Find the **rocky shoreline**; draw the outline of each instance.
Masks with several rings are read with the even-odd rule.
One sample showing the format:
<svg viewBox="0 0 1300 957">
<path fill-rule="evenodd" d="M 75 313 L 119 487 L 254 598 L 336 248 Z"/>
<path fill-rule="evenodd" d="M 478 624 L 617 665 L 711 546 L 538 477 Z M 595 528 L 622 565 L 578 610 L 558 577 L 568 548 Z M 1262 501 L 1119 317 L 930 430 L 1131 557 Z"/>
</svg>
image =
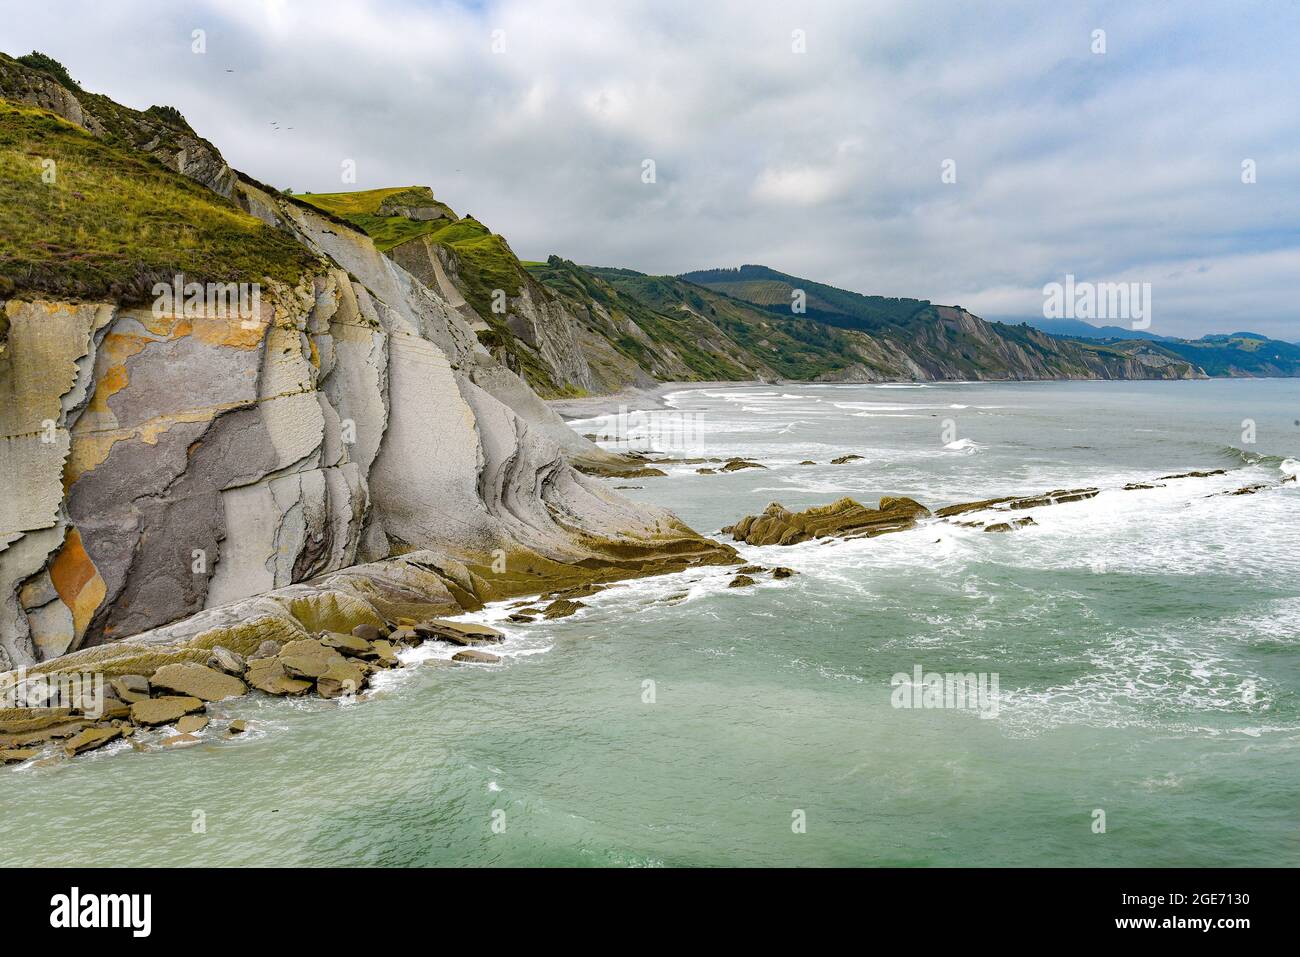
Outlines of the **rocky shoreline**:
<svg viewBox="0 0 1300 957">
<path fill-rule="evenodd" d="M 162 665 L 149 674 L 128 673 L 77 684 L 78 696 L 63 706 L 0 709 L 0 765 L 49 764 L 98 750 L 117 741 L 128 740 L 135 750 L 169 749 L 199 743 L 198 733 L 212 725 L 208 705 L 235 700 L 255 691 L 277 697 L 353 698 L 369 688 L 373 675 L 403 666 L 399 653 L 433 640 L 459 646 L 446 665 L 497 665 L 502 658 L 476 647 L 502 643 L 505 634 L 489 625 L 439 619 L 358 625 L 347 633 L 324 630 L 313 636 L 284 642 L 266 638 L 248 657 L 217 644 L 203 662 L 181 661 Z M 13 680 L 0 690 L 21 697 L 50 687 L 49 675 L 21 676 L 27 687 L 15 687 Z M 250 729 L 246 719 L 225 720 L 220 730 L 227 739 Z"/>
<path fill-rule="evenodd" d="M 511 604 L 507 620 L 518 625 L 570 616 L 585 606 L 581 599 L 618 587 L 619 580 L 713 565 L 738 565 L 727 587 L 748 588 L 764 576 L 776 581 L 798 574 L 785 566 L 744 565 L 731 547 L 687 534 L 675 543 L 627 543 L 616 557 L 612 542 L 602 543 L 609 567 L 546 566 L 533 556 L 525 577 L 496 576 L 487 566 L 466 566 L 429 553 L 417 553 L 362 566 L 206 612 L 167 627 L 66 655 L 23 671 L 0 674 L 0 691 L 12 695 L 17 681 L 38 682 L 77 673 L 99 676 L 104 684 L 101 699 L 63 707 L 0 708 L 0 765 L 51 764 L 126 740 L 137 750 L 169 749 L 199 743 L 198 732 L 214 726 L 207 707 L 255 692 L 276 697 L 348 698 L 364 693 L 377 673 L 403 666 L 398 653 L 435 640 L 459 648 L 443 665 L 494 665 L 502 659 L 485 648 L 502 642 L 504 634 L 491 626 L 441 617 L 482 609 L 486 603 L 530 594 Z M 943 522 L 993 533 L 1008 532 L 1037 524 L 1027 510 L 1089 500 L 1102 492 L 1101 488 L 1085 487 L 1025 495 L 1008 495 L 932 508 L 908 497 L 883 497 L 874 509 L 849 498 L 795 512 L 775 503 L 720 530 L 734 541 L 755 546 L 787 546 L 815 540 L 868 538 L 913 529 L 926 522 Z M 654 465 L 711 463 L 705 474 L 767 467 L 750 459 L 673 459 L 642 456 L 628 463 L 643 474 L 667 474 Z M 1155 489 L 1177 480 L 1228 475 L 1227 469 L 1172 474 L 1125 485 L 1120 491 Z M 1254 484 L 1211 494 L 1245 496 L 1295 481 L 1290 475 L 1277 483 Z M 246 731 L 246 721 L 228 719 L 218 730 L 228 738 Z M 850 453 L 832 460 L 837 465 L 858 458 Z"/>
</svg>

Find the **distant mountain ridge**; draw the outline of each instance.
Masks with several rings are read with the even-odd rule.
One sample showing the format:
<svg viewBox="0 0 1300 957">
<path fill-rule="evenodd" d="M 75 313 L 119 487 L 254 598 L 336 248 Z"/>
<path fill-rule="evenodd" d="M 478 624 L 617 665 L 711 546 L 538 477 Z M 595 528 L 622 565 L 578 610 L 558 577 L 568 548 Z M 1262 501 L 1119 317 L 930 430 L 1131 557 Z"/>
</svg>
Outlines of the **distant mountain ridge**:
<svg viewBox="0 0 1300 957">
<path fill-rule="evenodd" d="M 1195 363 L 1212 376 L 1248 376 L 1289 377 L 1300 375 L 1300 344 L 1273 339 L 1262 334 L 1244 331 L 1225 334 L 1210 334 L 1194 339 L 1157 335 L 1141 330 L 1132 330 L 1114 326 L 1097 327 L 1081 320 L 1027 318 L 1023 323 L 1060 337 L 1114 343 L 1141 339 L 1156 342 L 1161 348 Z"/>
</svg>

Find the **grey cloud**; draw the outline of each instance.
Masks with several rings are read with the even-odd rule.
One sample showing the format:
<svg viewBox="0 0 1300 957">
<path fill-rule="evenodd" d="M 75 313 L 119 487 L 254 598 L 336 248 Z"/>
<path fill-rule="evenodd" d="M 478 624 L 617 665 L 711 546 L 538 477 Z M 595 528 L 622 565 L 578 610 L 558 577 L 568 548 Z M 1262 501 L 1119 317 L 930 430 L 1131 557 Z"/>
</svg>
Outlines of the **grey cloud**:
<svg viewBox="0 0 1300 957">
<path fill-rule="evenodd" d="M 619 2 L 414 3 L 395 0 L 196 4 L 122 0 L 38 6 L 6 3 L 6 53 L 39 48 L 62 60 L 87 86 L 136 106 L 171 102 L 238 167 L 265 181 L 302 190 L 338 190 L 341 160 L 356 159 L 359 188 L 419 182 L 502 233 L 525 259 L 557 253 L 573 260 L 668 273 L 755 261 L 859 291 L 957 302 L 988 315 L 1030 315 L 1041 309 L 1043 283 L 1063 277 L 1151 280 L 1165 332 L 1193 335 L 1242 327 L 1298 340 L 1300 161 L 1292 100 L 1300 75 L 1293 53 L 1296 13 L 1279 4 L 1088 5 L 921 3 Z M 1258 184 L 1239 182 L 1243 158 L 1259 162 Z M 190 53 L 190 33 L 207 29 L 208 54 Z M 1089 53 L 1091 31 L 1106 29 L 1106 55 Z M 940 183 L 940 163 L 956 160 L 958 183 Z M 644 158 L 657 161 L 658 183 L 640 183 Z M 790 52 L 794 29 L 806 30 L 807 53 Z M 506 52 L 491 52 L 492 30 L 505 30 Z"/>
</svg>

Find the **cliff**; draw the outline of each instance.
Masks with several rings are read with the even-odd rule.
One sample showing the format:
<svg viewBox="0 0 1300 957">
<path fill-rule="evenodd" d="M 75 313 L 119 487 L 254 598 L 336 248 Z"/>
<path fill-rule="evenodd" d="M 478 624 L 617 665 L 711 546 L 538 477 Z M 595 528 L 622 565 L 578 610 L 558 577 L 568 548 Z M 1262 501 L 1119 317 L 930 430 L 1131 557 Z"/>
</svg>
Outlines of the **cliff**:
<svg viewBox="0 0 1300 957">
<path fill-rule="evenodd" d="M 199 659 L 216 642 L 244 652 L 259 641 L 403 616 L 458 612 L 494 598 L 735 559 L 732 549 L 700 537 L 664 511 L 632 505 L 571 465 L 617 462 L 568 429 L 518 376 L 494 360 L 456 304 L 379 250 L 373 240 L 332 217 L 237 176 L 211 175 L 227 166 L 213 147 L 204 163 L 157 154 L 158 144 L 111 131 L 82 97 L 21 74 L 24 107 L 0 102 L 0 166 L 20 184 L 2 195 L 8 240 L 0 249 L 0 312 L 5 318 L 0 388 L 0 669 L 22 664 L 146 674 L 163 661 Z M 204 288 L 242 283 L 257 288 L 235 311 L 219 300 L 160 296 L 153 283 L 175 274 Z M 140 131 L 154 120 L 117 106 L 114 121 Z M 16 87 L 14 61 L 6 61 L 5 97 Z M 55 159 L 58 176 L 42 181 L 44 158 Z"/>
</svg>

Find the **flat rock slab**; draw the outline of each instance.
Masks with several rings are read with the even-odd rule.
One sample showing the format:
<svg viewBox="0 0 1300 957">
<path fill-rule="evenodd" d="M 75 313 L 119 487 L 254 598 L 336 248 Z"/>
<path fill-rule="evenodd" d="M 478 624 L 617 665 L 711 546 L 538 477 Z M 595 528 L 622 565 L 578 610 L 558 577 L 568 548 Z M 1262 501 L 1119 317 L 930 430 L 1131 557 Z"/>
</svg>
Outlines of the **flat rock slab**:
<svg viewBox="0 0 1300 957">
<path fill-rule="evenodd" d="M 140 675 L 124 675 L 110 679 L 109 684 L 121 700 L 128 704 L 147 699 L 150 695 L 150 684 L 148 679 Z"/>
<path fill-rule="evenodd" d="M 15 708 L 0 710 L 0 734 L 22 734 L 37 731 L 67 722 L 72 718 L 72 710 L 67 708 Z"/>
<path fill-rule="evenodd" d="M 351 634 L 331 633 L 326 633 L 321 636 L 320 641 L 325 647 L 333 649 L 346 656 L 359 657 L 368 654 L 372 649 L 372 641 L 378 640 L 377 631 L 373 626 L 358 626 L 358 628 L 364 627 L 376 632 L 376 638 L 368 639 Z"/>
<path fill-rule="evenodd" d="M 326 698 L 336 698 L 357 693 L 364 686 L 365 674 L 355 665 L 343 662 L 338 662 L 329 665 L 326 671 L 317 679 L 317 691 L 320 696 Z"/>
<path fill-rule="evenodd" d="M 151 681 L 153 687 L 179 695 L 194 697 L 206 701 L 220 701 L 229 698 L 241 696 L 247 692 L 247 687 L 241 679 L 197 663 L 189 662 L 165 665 L 157 669 Z"/>
<path fill-rule="evenodd" d="M 69 756 L 74 756 L 98 749 L 117 739 L 122 737 L 122 729 L 117 727 L 106 728 L 88 728 L 68 740 L 64 745 L 64 752 Z"/>
<path fill-rule="evenodd" d="M 24 762 L 37 757 L 42 752 L 34 749 L 4 749 L 0 751 L 0 765 L 6 765 Z"/>
<path fill-rule="evenodd" d="M 490 626 L 472 622 L 456 622 L 440 619 L 431 619 L 415 625 L 415 631 L 425 638 L 446 640 L 456 644 L 465 645 L 484 643 L 498 643 L 504 640 L 504 633 Z"/>
<path fill-rule="evenodd" d="M 286 672 L 278 657 L 250 659 L 247 678 L 251 686 L 265 693 L 280 696 L 294 696 L 306 693 L 312 686 L 312 682 L 290 677 Z"/>
<path fill-rule="evenodd" d="M 178 732 L 184 734 L 192 734 L 202 730 L 208 726 L 209 722 L 209 718 L 203 715 L 187 715 L 177 720 L 176 727 Z"/>
<path fill-rule="evenodd" d="M 149 727 L 174 723 L 187 714 L 203 711 L 204 703 L 200 699 L 190 696 L 165 696 L 133 703 L 131 707 L 131 718 L 134 724 Z"/>
<path fill-rule="evenodd" d="M 471 649 L 467 649 L 456 653 L 451 657 L 453 661 L 465 663 L 472 663 L 495 664 L 500 663 L 501 659 L 499 656 Z"/>
</svg>

